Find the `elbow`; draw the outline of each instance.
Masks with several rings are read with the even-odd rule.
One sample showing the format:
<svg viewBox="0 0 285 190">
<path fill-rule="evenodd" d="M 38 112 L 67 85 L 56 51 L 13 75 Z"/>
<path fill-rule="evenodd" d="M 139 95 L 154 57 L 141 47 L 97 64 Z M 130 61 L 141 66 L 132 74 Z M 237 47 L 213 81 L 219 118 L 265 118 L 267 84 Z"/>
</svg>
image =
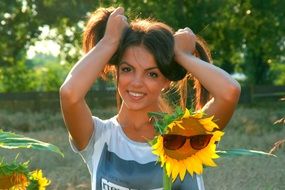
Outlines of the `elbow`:
<svg viewBox="0 0 285 190">
<path fill-rule="evenodd" d="M 79 100 L 79 99 L 74 90 L 72 90 L 72 88 L 66 84 L 64 84 L 60 87 L 59 91 L 60 99 L 61 103 L 68 104 L 74 104 L 78 102 Z"/>
<path fill-rule="evenodd" d="M 234 82 L 236 83 L 230 84 L 227 88 L 227 90 L 223 97 L 223 100 L 228 103 L 232 104 L 236 104 L 238 103 L 241 92 L 241 87 L 239 83 L 238 82 Z"/>
</svg>

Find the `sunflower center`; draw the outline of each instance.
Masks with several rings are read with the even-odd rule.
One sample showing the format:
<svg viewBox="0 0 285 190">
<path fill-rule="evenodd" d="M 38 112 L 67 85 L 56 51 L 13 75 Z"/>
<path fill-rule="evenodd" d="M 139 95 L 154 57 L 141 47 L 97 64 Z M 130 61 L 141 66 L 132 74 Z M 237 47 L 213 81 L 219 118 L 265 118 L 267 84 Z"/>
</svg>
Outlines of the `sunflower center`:
<svg viewBox="0 0 285 190">
<path fill-rule="evenodd" d="M 189 141 L 187 141 L 182 147 L 176 150 L 174 150 L 164 149 L 166 155 L 174 159 L 178 160 L 182 160 L 187 158 L 193 155 L 200 150 L 196 150 L 191 147 Z"/>
<path fill-rule="evenodd" d="M 173 135 L 192 136 L 203 134 L 205 134 L 205 130 L 203 126 L 200 124 L 196 118 L 186 118 L 188 119 L 183 119 L 181 123 L 179 124 L 184 128 L 179 127 L 178 125 L 174 125 L 168 134 Z M 200 150 L 193 149 L 191 146 L 190 140 L 189 138 L 187 139 L 183 143 L 181 142 L 178 143 L 182 143 L 180 147 L 176 149 L 172 150 L 166 148 L 168 147 L 164 147 L 165 154 L 170 157 L 178 160 L 182 160 L 187 158 L 193 155 L 199 151 Z"/>
</svg>

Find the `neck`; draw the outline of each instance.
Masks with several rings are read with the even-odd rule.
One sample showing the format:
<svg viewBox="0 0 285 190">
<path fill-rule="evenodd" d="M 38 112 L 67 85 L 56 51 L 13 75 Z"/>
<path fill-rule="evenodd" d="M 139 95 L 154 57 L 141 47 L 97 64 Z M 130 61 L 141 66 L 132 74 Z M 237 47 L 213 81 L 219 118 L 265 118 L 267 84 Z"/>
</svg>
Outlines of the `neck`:
<svg viewBox="0 0 285 190">
<path fill-rule="evenodd" d="M 156 111 L 160 111 L 158 107 L 150 110 L 132 110 L 128 109 L 125 105 L 122 105 L 120 111 L 119 111 L 117 119 L 120 124 L 121 125 L 124 132 L 129 138 L 135 141 L 144 142 L 153 138 L 155 134 L 155 131 L 152 125 L 148 116 L 148 112 Z"/>
<path fill-rule="evenodd" d="M 122 127 L 133 127 L 137 129 L 139 129 L 141 125 L 148 123 L 149 123 L 148 111 L 149 112 L 151 111 L 145 110 L 132 110 L 128 109 L 125 105 L 122 105 L 120 110 L 118 114 L 118 120 L 123 123 L 128 125 Z"/>
</svg>

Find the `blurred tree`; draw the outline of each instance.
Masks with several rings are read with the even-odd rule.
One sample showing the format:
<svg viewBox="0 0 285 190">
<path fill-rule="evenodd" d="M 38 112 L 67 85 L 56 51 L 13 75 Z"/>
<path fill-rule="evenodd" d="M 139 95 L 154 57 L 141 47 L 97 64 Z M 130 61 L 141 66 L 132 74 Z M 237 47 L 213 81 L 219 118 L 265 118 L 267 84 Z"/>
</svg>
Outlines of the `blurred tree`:
<svg viewBox="0 0 285 190">
<path fill-rule="evenodd" d="M 281 10 L 285 7 L 285 1 L 279 0 L 268 1 L 264 0 L 203 0 L 188 1 L 182 0 L 172 0 L 166 2 L 162 0 L 144 0 L 139 3 L 126 0 L 122 1 L 130 14 L 134 9 L 141 17 L 155 17 L 171 25 L 174 29 L 183 28 L 188 26 L 197 34 L 205 38 L 210 45 L 215 63 L 230 73 L 239 72 L 244 73 L 247 77 L 247 84 L 272 84 L 281 77 L 278 73 L 285 73 L 284 69 L 278 72 L 272 69 L 272 62 L 282 64 L 284 64 L 285 34 L 285 12 Z M 280 66 L 274 68 L 285 68 Z"/>
<path fill-rule="evenodd" d="M 40 24 L 38 19 L 36 19 L 37 12 L 33 1 L 17 0 L 1 0 L 0 3 L 0 50 L 1 54 L 0 59 L 0 66 L 11 66 L 16 65 L 18 60 L 22 60 L 25 55 L 27 47 L 33 42 L 32 40 L 38 36 L 40 32 L 38 29 L 39 24 Z"/>
<path fill-rule="evenodd" d="M 100 6 L 116 6 L 120 5 L 125 7 L 127 15 L 132 19 L 139 17 L 153 17 L 163 21 L 172 26 L 175 30 L 189 26 L 197 34 L 205 38 L 210 45 L 215 63 L 231 73 L 239 71 L 245 73 L 248 78 L 248 83 L 255 84 L 273 83 L 278 76 L 275 68 L 284 68 L 277 65 L 284 63 L 285 35 L 285 26 L 284 13 L 285 1 L 279 0 L 266 1 L 264 0 L 195 0 L 191 1 L 181 0 L 171 0 L 167 1 L 159 0 L 145 0 L 141 1 L 121 0 L 72 0 L 68 1 L 56 0 L 1 0 L 0 3 L 0 68 L 12 66 L 15 66 L 26 61 L 26 51 L 29 46 L 42 37 L 43 28 L 48 28 L 54 35 L 48 34 L 44 38 L 55 41 L 61 46 L 60 53 L 60 58 L 67 63 L 72 64 L 77 61 L 79 56 L 81 56 L 81 35 L 84 28 L 84 22 L 90 13 Z M 2 69 L 0 78 L 6 77 L 5 81 L 14 80 L 9 70 Z M 17 74 L 18 70 L 14 69 L 14 74 Z M 271 69 L 272 63 L 275 69 Z M 4 84 L 0 84 L 2 90 Z"/>
<path fill-rule="evenodd" d="M 28 68 L 24 61 L 18 60 L 15 66 L 5 67 L 1 69 L 2 73 L 1 82 L 2 84 L 0 89 L 5 92 L 21 92 L 30 91 L 34 90 L 33 82 L 37 80 L 34 75 L 33 70 L 28 69 Z"/>
<path fill-rule="evenodd" d="M 59 59 L 49 55 L 39 54 L 32 59 L 33 60 L 28 60 L 26 64 L 28 67 L 32 68 L 33 72 L 33 76 L 37 79 L 31 82 L 32 85 L 34 90 L 39 91 L 56 91 L 61 87 L 59 86 L 63 83 L 66 76 L 68 72 L 71 68 L 71 64 L 65 64 L 63 65 L 59 64 L 60 60 Z M 45 60 L 44 62 L 41 60 Z"/>
<path fill-rule="evenodd" d="M 243 34 L 244 63 L 241 65 L 244 72 L 248 75 L 249 79 L 249 83 L 254 84 L 258 84 L 273 83 L 270 77 L 270 63 L 272 63 L 272 60 L 280 62 L 282 61 L 282 56 L 284 56 L 285 42 L 285 19 L 284 21 L 285 14 L 284 10 L 285 5 L 285 1 L 277 0 L 268 1 L 264 0 L 255 1 L 253 0 L 248 0 L 241 3 L 240 7 L 242 13 L 248 15 L 241 19 L 241 26 Z"/>
<path fill-rule="evenodd" d="M 235 0 L 227 0 L 223 5 L 218 14 L 219 20 L 211 25 L 207 31 L 206 36 L 209 36 L 214 49 L 214 58 L 218 60 L 222 63 L 222 67 L 229 71 L 239 71 L 246 74 L 248 84 L 272 84 L 278 76 L 273 74 L 270 68 L 272 62 L 283 63 L 284 65 L 285 33 L 285 24 L 283 7 L 285 7 L 285 1 L 277 0 L 268 1 L 262 0 L 243 0 L 239 1 Z"/>
<path fill-rule="evenodd" d="M 38 27 L 41 23 L 36 17 L 37 13 L 35 5 L 33 0 L 1 0 L 0 3 L 0 50 L 1 54 L 0 59 L 0 65 L 1 91 L 7 92 L 16 91 L 26 91 L 33 90 L 32 81 L 34 81 L 33 75 L 32 71 L 28 69 L 25 63 L 26 59 L 26 53 L 27 47 L 29 47 L 40 34 Z"/>
</svg>

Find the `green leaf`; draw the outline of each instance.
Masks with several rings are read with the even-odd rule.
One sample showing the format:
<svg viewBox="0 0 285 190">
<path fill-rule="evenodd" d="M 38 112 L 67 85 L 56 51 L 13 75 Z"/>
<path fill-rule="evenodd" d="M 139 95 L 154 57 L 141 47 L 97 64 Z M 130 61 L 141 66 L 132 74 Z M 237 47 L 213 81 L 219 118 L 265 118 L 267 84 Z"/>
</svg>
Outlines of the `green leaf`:
<svg viewBox="0 0 285 190">
<path fill-rule="evenodd" d="M 154 119 L 154 127 L 156 131 L 157 132 L 161 134 L 165 134 L 167 131 L 167 126 L 174 121 L 180 119 L 184 114 L 184 112 L 181 107 L 177 106 L 174 112 L 175 113 L 169 114 L 161 112 L 150 112 L 149 111 L 148 116 Z"/>
<path fill-rule="evenodd" d="M 54 152 L 60 154 L 61 156 L 65 156 L 64 155 L 57 146 L 53 145 L 49 143 L 44 142 L 34 139 L 13 133 L 9 132 L 5 132 L 2 130 L 0 130 L 0 148 L 12 149 L 21 148 L 28 148 L 36 150 L 44 150 Z"/>
<path fill-rule="evenodd" d="M 227 157 L 244 156 L 270 156 L 277 157 L 273 154 L 271 154 L 266 152 L 254 150 L 242 149 L 232 149 L 228 150 L 217 150 L 216 152 L 219 156 L 223 157 Z"/>
<path fill-rule="evenodd" d="M 17 173 L 22 173 L 26 175 L 27 176 L 29 172 L 29 171 L 28 167 L 29 163 L 30 162 L 18 163 L 15 158 L 15 160 L 12 163 L 8 164 L 3 161 L 0 162 L 0 175 L 10 175 L 16 172 Z"/>
</svg>

